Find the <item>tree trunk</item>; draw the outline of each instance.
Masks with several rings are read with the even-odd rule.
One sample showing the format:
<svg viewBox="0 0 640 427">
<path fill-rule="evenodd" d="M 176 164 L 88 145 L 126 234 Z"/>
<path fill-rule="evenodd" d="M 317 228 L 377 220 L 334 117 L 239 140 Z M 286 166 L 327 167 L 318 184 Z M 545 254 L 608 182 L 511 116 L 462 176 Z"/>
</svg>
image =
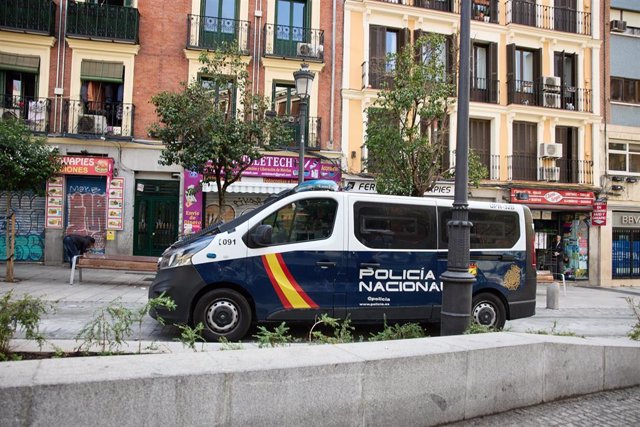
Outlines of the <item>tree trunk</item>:
<svg viewBox="0 0 640 427">
<path fill-rule="evenodd" d="M 15 232 L 15 218 L 12 213 L 11 206 L 11 198 L 12 194 L 9 190 L 7 193 L 7 210 L 5 226 L 6 230 L 6 257 L 7 261 L 6 270 L 6 275 L 5 282 L 14 282 L 14 254 Z"/>
</svg>

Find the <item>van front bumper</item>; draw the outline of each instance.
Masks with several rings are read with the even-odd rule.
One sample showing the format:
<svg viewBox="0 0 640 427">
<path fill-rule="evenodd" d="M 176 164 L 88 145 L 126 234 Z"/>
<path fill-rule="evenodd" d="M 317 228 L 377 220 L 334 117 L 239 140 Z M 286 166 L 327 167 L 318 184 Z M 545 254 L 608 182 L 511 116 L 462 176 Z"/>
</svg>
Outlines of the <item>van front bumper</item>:
<svg viewBox="0 0 640 427">
<path fill-rule="evenodd" d="M 171 311 L 161 307 L 150 311 L 150 316 L 157 320 L 159 316 L 168 323 L 189 324 L 191 317 L 191 312 L 193 297 L 206 285 L 194 266 L 192 264 L 183 266 L 159 270 L 149 289 L 148 297 L 151 299 L 158 297 L 163 294 L 171 298 L 176 304 L 176 309 Z"/>
</svg>

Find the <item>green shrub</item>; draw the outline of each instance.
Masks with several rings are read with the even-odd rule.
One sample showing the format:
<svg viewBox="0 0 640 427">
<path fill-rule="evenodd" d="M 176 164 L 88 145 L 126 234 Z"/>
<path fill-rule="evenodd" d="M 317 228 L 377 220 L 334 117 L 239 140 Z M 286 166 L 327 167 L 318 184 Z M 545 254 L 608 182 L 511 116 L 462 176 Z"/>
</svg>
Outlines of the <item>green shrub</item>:
<svg viewBox="0 0 640 427">
<path fill-rule="evenodd" d="M 497 332 L 494 328 L 484 325 L 479 324 L 472 321 L 465 331 L 464 332 L 465 335 L 472 334 L 477 334 L 488 333 Z"/>
<path fill-rule="evenodd" d="M 290 328 L 286 324 L 284 321 L 279 326 L 275 327 L 273 331 L 269 331 L 265 326 L 258 326 L 258 333 L 252 337 L 258 339 L 258 345 L 260 348 L 267 347 L 274 347 L 287 345 L 294 342 L 294 338 L 288 333 Z"/>
<path fill-rule="evenodd" d="M 331 317 L 325 313 L 318 317 L 312 326 L 309 333 L 309 342 L 313 342 L 327 344 L 333 344 L 354 342 L 354 338 L 352 332 L 355 328 L 351 325 L 351 321 L 348 317 L 342 321 Z M 321 326 L 326 326 L 333 329 L 333 335 L 331 336 L 326 335 L 320 331 L 314 329 Z"/>
<path fill-rule="evenodd" d="M 391 326 L 388 325 L 385 316 L 384 323 L 384 329 L 376 334 L 371 334 L 369 341 L 380 341 L 406 339 L 421 338 L 426 337 L 425 331 L 419 323 L 406 323 L 401 325 L 396 323 L 395 325 Z"/>
<path fill-rule="evenodd" d="M 18 330 L 24 331 L 25 337 L 36 341 L 41 348 L 45 341 L 43 335 L 39 331 L 39 324 L 42 315 L 46 314 L 53 310 L 53 304 L 31 296 L 27 294 L 17 300 L 13 300 L 13 291 L 8 291 L 0 300 L 0 360 L 15 360 L 20 358 L 11 354 L 10 343 Z"/>
<path fill-rule="evenodd" d="M 177 339 L 185 346 L 191 348 L 194 352 L 197 351 L 195 346 L 198 341 L 202 343 L 202 349 L 204 349 L 204 344 L 206 341 L 201 334 L 204 329 L 204 325 L 201 321 L 193 328 L 187 325 L 177 325 L 181 332 L 181 336 Z"/>
</svg>

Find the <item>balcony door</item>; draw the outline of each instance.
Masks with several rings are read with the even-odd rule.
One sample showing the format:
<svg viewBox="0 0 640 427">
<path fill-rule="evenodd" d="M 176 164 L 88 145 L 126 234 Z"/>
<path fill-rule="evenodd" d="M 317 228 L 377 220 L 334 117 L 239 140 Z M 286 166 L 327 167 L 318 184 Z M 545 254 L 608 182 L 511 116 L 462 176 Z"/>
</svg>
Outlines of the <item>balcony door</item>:
<svg viewBox="0 0 640 427">
<path fill-rule="evenodd" d="M 234 41 L 236 32 L 237 9 L 236 4 L 237 0 L 203 0 L 201 6 L 201 40 L 204 47 L 215 47 L 225 43 L 230 43 Z"/>
<path fill-rule="evenodd" d="M 471 68 L 472 77 L 471 84 L 471 100 L 479 102 L 497 102 L 497 44 L 493 43 L 474 43 L 472 47 Z"/>
<path fill-rule="evenodd" d="M 577 0 L 555 0 L 554 17 L 554 30 L 576 33 L 577 29 Z"/>
<path fill-rule="evenodd" d="M 469 124 L 469 146 L 471 151 L 479 157 L 481 163 L 486 167 L 491 176 L 491 120 L 470 119 Z"/>
<path fill-rule="evenodd" d="M 554 52 L 554 75 L 561 78 L 562 94 L 562 109 L 574 110 L 578 108 L 576 92 L 577 93 L 576 83 L 577 79 L 577 59 L 575 54 L 568 54 L 564 52 Z"/>
<path fill-rule="evenodd" d="M 309 42 L 309 37 L 307 33 L 308 23 L 308 9 L 307 2 L 303 0 L 277 0 L 276 7 L 276 29 L 275 52 L 282 53 L 286 56 L 296 56 L 298 43 Z"/>
<path fill-rule="evenodd" d="M 560 169 L 559 181 L 565 183 L 580 183 L 579 179 L 580 163 L 578 159 L 578 128 L 565 126 L 556 126 L 555 135 L 555 142 L 562 145 L 562 158 L 557 161 Z"/>
<path fill-rule="evenodd" d="M 537 180 L 538 172 L 537 147 L 537 123 L 531 122 L 523 122 L 513 121 L 513 152 L 511 164 L 512 180 L 520 180 L 533 181 Z"/>
<path fill-rule="evenodd" d="M 511 22 L 524 25 L 531 26 L 536 26 L 536 0 L 513 0 L 512 3 L 511 18 Z"/>
<path fill-rule="evenodd" d="M 293 141 L 295 145 L 299 144 L 301 134 L 300 133 L 299 117 L 300 107 L 300 100 L 297 94 L 294 83 L 280 82 L 273 83 L 272 100 L 272 105 L 277 116 L 285 120 L 285 125 L 292 133 Z M 308 137 L 309 128 L 307 125 L 305 135 L 305 141 L 309 142 Z M 305 120 L 308 124 L 309 111 L 307 107 Z"/>
</svg>

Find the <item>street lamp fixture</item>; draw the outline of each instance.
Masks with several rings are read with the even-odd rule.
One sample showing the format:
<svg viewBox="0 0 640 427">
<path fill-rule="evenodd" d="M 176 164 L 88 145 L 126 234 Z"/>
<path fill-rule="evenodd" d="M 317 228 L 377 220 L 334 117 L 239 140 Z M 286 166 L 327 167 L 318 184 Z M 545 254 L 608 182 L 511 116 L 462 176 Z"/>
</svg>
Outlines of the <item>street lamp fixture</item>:
<svg viewBox="0 0 640 427">
<path fill-rule="evenodd" d="M 298 183 L 304 183 L 304 158 L 305 144 L 306 122 L 306 114 L 308 98 L 311 91 L 312 84 L 314 79 L 314 73 L 310 71 L 307 63 L 302 63 L 300 70 L 293 72 L 297 94 L 300 100 L 299 119 L 300 130 L 299 153 Z"/>
</svg>

